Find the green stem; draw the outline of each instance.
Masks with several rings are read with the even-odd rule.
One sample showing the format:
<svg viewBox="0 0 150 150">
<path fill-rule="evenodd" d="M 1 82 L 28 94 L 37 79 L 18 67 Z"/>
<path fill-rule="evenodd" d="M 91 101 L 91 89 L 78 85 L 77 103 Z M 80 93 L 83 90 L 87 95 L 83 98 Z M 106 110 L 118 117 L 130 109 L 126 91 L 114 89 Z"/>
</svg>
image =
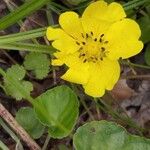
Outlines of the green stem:
<svg viewBox="0 0 150 150">
<path fill-rule="evenodd" d="M 0 124 L 5 130 L 12 138 L 12 140 L 13 138 L 15 142 L 18 143 L 19 143 L 19 145 L 23 148 L 22 144 L 21 144 L 20 140 L 11 129 L 7 126 L 5 122 L 0 118 Z"/>
<path fill-rule="evenodd" d="M 30 31 L 22 32 L 9 35 L 0 36 L 0 43 L 10 43 L 18 41 L 22 41 L 34 38 L 41 37 L 45 36 L 47 27 L 42 28 L 36 29 Z"/>
<path fill-rule="evenodd" d="M 42 148 L 42 150 L 46 150 L 49 142 L 50 141 L 50 137 L 51 136 L 47 135 L 45 142 Z"/>
<path fill-rule="evenodd" d="M 95 120 L 94 117 L 90 111 L 87 105 L 86 104 L 84 99 L 80 96 L 80 101 L 87 112 L 91 119 L 91 120 Z"/>
<path fill-rule="evenodd" d="M 55 50 L 52 46 L 43 45 L 35 44 L 22 43 L 20 42 L 18 43 L 8 43 L 0 44 L 0 49 L 16 50 L 23 51 L 37 52 L 51 54 L 56 51 Z"/>
<path fill-rule="evenodd" d="M 0 140 L 0 149 L 5 150 L 9 150 L 7 146 Z"/>
<path fill-rule="evenodd" d="M 112 116 L 113 118 L 118 119 L 121 121 L 122 121 L 126 124 L 130 126 L 136 128 L 134 129 L 138 129 L 137 130 L 141 136 L 143 131 L 144 132 L 146 130 L 140 127 L 133 121 L 132 120 L 132 119 L 127 116 L 120 115 L 117 111 L 113 110 L 111 106 L 107 105 L 102 99 L 98 98 L 97 97 L 98 102 L 97 100 L 96 103 L 100 109 L 101 109 L 105 112 L 106 112 Z"/>
<path fill-rule="evenodd" d="M 140 65 L 142 64 L 136 64 L 129 61 L 121 61 L 120 63 L 122 64 L 131 66 L 145 69 L 150 69 L 150 66 Z"/>
<path fill-rule="evenodd" d="M 71 86 L 74 92 L 77 93 L 78 93 L 79 98 L 81 103 L 85 109 L 89 116 L 92 120 L 95 120 L 94 117 L 90 111 L 88 107 L 85 102 L 85 98 L 84 100 L 83 96 L 80 95 L 78 90 L 76 86 L 73 84 L 71 84 Z"/>
<path fill-rule="evenodd" d="M 149 0 L 141 0 L 143 1 L 139 0 L 134 0 L 136 1 L 132 1 L 132 3 L 129 2 L 124 5 L 124 9 L 125 11 L 130 10 L 134 8 L 138 7 L 146 3 L 147 2 L 149 2 Z"/>
</svg>

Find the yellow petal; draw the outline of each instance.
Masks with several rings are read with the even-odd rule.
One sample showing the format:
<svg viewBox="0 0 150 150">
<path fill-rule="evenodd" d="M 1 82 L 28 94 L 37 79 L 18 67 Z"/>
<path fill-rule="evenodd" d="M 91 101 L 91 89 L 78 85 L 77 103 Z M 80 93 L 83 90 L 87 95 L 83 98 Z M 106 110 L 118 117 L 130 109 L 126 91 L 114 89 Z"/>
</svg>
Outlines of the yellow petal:
<svg viewBox="0 0 150 150">
<path fill-rule="evenodd" d="M 66 12 L 61 14 L 59 18 L 59 23 L 63 30 L 68 34 L 75 38 L 75 39 L 82 40 L 83 38 L 81 33 L 83 33 L 82 25 L 79 17 L 77 13 L 73 12 L 69 11 L 71 12 Z"/>
<path fill-rule="evenodd" d="M 122 6 L 118 3 L 114 2 L 108 5 L 107 4 L 106 2 L 102 1 L 99 1 L 95 2 L 89 5 L 85 10 L 82 16 L 84 18 L 92 18 L 100 20 L 104 20 L 106 21 L 113 22 L 117 21 L 126 17 L 125 11 L 124 10 Z"/>
<path fill-rule="evenodd" d="M 80 63 L 80 66 L 77 65 L 68 69 L 68 70 L 61 78 L 67 81 L 68 81 L 79 84 L 86 84 L 88 80 L 89 76 L 89 70 L 87 66 L 82 63 L 81 65 Z"/>
<path fill-rule="evenodd" d="M 104 20 L 100 20 L 93 18 L 81 18 L 82 24 L 83 27 L 85 32 L 90 34 L 92 31 L 93 33 L 94 38 L 98 38 L 101 34 L 105 34 L 110 26 L 111 26 L 112 23 L 109 22 Z"/>
<path fill-rule="evenodd" d="M 120 68 L 118 62 L 116 61 L 111 61 L 107 59 L 104 59 L 101 63 L 96 65 L 97 64 L 91 64 L 89 69 L 90 73 L 89 79 L 87 83 L 88 84 L 83 85 L 84 88 L 86 93 L 91 96 L 94 97 L 100 97 L 104 95 L 106 89 L 110 90 L 114 86 L 117 81 L 119 77 L 120 72 Z"/>
<path fill-rule="evenodd" d="M 52 41 L 55 40 L 52 44 L 52 46 L 61 51 L 65 52 L 66 54 L 69 53 L 73 53 L 79 49 L 79 45 L 76 44 L 76 41 L 61 29 L 60 28 L 56 28 L 48 27 L 47 30 L 46 35 L 48 39 L 48 40 Z"/>
<path fill-rule="evenodd" d="M 53 59 L 51 63 L 53 66 L 60 66 L 64 64 L 62 60 L 61 62 L 61 59 Z"/>
<path fill-rule="evenodd" d="M 139 42 L 139 38 L 141 34 L 141 33 L 140 29 L 138 25 L 134 20 L 128 19 L 124 19 L 122 20 L 117 22 L 112 25 L 109 29 L 106 35 L 106 39 L 109 41 L 107 49 L 108 49 L 109 53 L 108 52 L 108 57 L 111 59 L 118 59 L 121 57 L 125 59 L 126 58 L 128 58 L 137 54 L 141 51 L 143 47 L 143 44 L 140 40 Z"/>
</svg>

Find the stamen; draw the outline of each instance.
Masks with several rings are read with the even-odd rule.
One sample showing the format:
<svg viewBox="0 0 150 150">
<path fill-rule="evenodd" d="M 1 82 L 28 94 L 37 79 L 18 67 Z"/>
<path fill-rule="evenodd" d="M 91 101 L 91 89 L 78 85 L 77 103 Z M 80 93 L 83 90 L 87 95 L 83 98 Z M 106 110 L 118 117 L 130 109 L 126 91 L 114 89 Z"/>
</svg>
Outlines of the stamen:
<svg viewBox="0 0 150 150">
<path fill-rule="evenodd" d="M 105 50 L 105 48 L 103 47 L 101 47 L 102 52 L 106 51 Z"/>
<path fill-rule="evenodd" d="M 76 41 L 76 44 L 79 45 L 80 45 L 80 43 Z"/>
<path fill-rule="evenodd" d="M 101 56 L 100 60 L 103 61 L 103 58 Z"/>
<path fill-rule="evenodd" d="M 89 36 L 87 32 L 86 34 L 86 38 L 90 37 Z"/>
<path fill-rule="evenodd" d="M 85 53 L 81 54 L 80 53 L 79 58 L 80 58 L 86 55 L 85 54 Z"/>
<path fill-rule="evenodd" d="M 83 63 L 87 62 L 87 59 L 84 59 Z"/>
<path fill-rule="evenodd" d="M 100 41 L 100 42 L 101 44 L 103 40 L 102 39 L 101 37 L 99 41 Z"/>
<path fill-rule="evenodd" d="M 81 52 L 79 51 L 83 50 L 83 47 L 80 47 L 78 51 Z"/>
<path fill-rule="evenodd" d="M 97 41 L 97 38 L 95 38 L 94 41 Z"/>
<path fill-rule="evenodd" d="M 110 41 L 105 41 L 104 44 L 106 44 Z"/>
<path fill-rule="evenodd" d="M 84 45 L 87 43 L 83 42 L 81 43 Z"/>
<path fill-rule="evenodd" d="M 84 34 L 82 32 L 81 34 L 84 39 Z"/>
<path fill-rule="evenodd" d="M 101 34 L 100 37 L 102 38 L 104 35 L 105 34 Z"/>
<path fill-rule="evenodd" d="M 93 37 L 93 32 L 92 31 L 90 32 Z"/>
</svg>

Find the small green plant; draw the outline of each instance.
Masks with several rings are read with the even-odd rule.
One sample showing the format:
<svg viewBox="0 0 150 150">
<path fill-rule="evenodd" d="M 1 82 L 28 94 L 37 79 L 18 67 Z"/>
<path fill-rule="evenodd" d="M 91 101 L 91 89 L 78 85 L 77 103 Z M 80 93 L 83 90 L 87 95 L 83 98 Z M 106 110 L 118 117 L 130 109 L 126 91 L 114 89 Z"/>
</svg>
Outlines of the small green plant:
<svg viewBox="0 0 150 150">
<path fill-rule="evenodd" d="M 3 121 L 2 118 L 7 122 L 10 127 L 15 128 L 17 135 L 21 132 L 20 136 L 31 149 L 41 149 L 39 145 L 36 145 L 34 139 L 46 138 L 45 143 L 41 142 L 43 146 L 42 150 L 46 149 L 48 144 L 51 139 L 56 139 L 64 141 L 68 138 L 67 146 L 60 142 L 55 148 L 61 150 L 65 149 L 88 150 L 150 150 L 150 140 L 143 137 L 143 133 L 147 132 L 147 129 L 141 127 L 136 123 L 126 114 L 112 108 L 113 102 L 113 98 L 109 96 L 106 90 L 111 90 L 119 79 L 120 73 L 120 66 L 123 64 L 133 67 L 138 67 L 150 69 L 150 4 L 150 0 L 136 0 L 128 1 L 122 0 L 120 4 L 112 0 L 100 0 L 95 2 L 88 0 L 72 0 L 62 1 L 61 4 L 56 1 L 46 0 L 32 0 L 24 2 L 19 8 L 15 5 L 15 9 L 7 15 L 0 19 L 0 30 L 6 29 L 16 23 L 22 26 L 24 18 L 40 9 L 46 13 L 48 23 L 50 27 L 45 26 L 40 28 L 8 35 L 0 36 L 0 49 L 25 51 L 21 62 L 12 65 L 7 69 L 0 67 L 0 73 L 2 80 L 0 86 L 4 93 L 8 96 L 16 100 L 16 104 L 21 103 L 24 99 L 26 107 L 22 106 L 18 109 L 14 111 L 15 118 L 9 114 L 0 103 L 0 123 L 16 142 L 16 150 L 18 145 L 21 150 L 23 149 L 20 140 L 16 136 Z M 141 52 L 144 46 L 144 60 L 147 65 L 134 64 L 126 60 L 122 61 Z M 97 121 L 97 117 L 92 114 L 96 112 L 99 117 L 100 110 L 110 115 L 119 124 L 107 120 Z M 134 128 L 139 137 L 128 133 L 119 123 L 125 126 Z M 36 81 L 47 86 L 42 89 L 42 93 L 33 94 L 37 88 Z M 56 19 L 53 19 L 53 12 L 59 15 L 59 25 L 54 23 Z M 4 143 L 0 141 L 0 148 L 4 149 L 8 149 Z M 85 114 L 85 119 L 80 117 Z M 86 114 L 90 118 L 87 120 Z M 71 146 L 70 141 L 74 141 Z M 49 87 L 46 85 L 52 83 Z M 107 99 L 105 102 L 103 99 Z M 70 82 L 62 81 L 65 80 Z"/>
</svg>

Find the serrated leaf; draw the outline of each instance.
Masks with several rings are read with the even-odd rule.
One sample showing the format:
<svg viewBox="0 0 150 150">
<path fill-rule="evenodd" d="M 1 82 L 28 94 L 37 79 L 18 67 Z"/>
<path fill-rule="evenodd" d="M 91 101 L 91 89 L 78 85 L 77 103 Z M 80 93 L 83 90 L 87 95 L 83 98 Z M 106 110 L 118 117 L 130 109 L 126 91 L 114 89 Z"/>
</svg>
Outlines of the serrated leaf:
<svg viewBox="0 0 150 150">
<path fill-rule="evenodd" d="M 30 134 L 32 138 L 37 139 L 41 137 L 44 132 L 44 127 L 39 121 L 36 117 L 35 113 L 33 109 L 29 107 L 25 107 L 20 109 L 19 110 L 16 114 L 16 119 L 21 126 Z"/>
<path fill-rule="evenodd" d="M 116 124 L 116 123 L 104 121 L 94 121 L 89 123 L 88 123 L 78 128 L 73 138 L 73 142 L 76 150 L 150 150 L 150 140 L 145 138 L 133 135 L 128 134 L 124 128 Z"/>
<path fill-rule="evenodd" d="M 28 96 L 29 94 L 30 96 L 30 92 L 34 89 L 33 88 L 32 84 L 28 81 L 23 80 L 23 79 L 25 76 L 25 69 L 21 66 L 17 65 L 13 65 L 12 67 L 7 70 L 6 75 L 4 78 L 4 86 L 5 92 L 9 95 L 13 97 L 17 100 L 21 100 L 23 98 L 27 98 L 25 97 L 24 97 L 20 91 L 21 90 L 16 90 L 17 87 L 14 88 L 14 86 L 17 82 L 22 88 L 23 89 L 25 89 Z"/>
<path fill-rule="evenodd" d="M 150 31 L 150 17 L 148 16 L 143 16 L 145 17 L 141 17 L 138 21 L 139 24 L 142 32 L 141 39 L 144 43 L 146 43 L 150 41 L 150 33 L 149 35 Z"/>
<path fill-rule="evenodd" d="M 42 79 L 47 76 L 47 75 L 49 71 L 50 60 L 48 58 L 46 54 L 32 53 L 28 53 L 30 54 L 26 55 L 24 63 L 25 68 L 28 70 L 34 71 L 33 72 L 35 75 L 37 79 Z"/>
<path fill-rule="evenodd" d="M 77 96 L 76 95 L 69 87 L 65 86 L 60 86 L 56 87 L 47 91 L 40 96 L 36 99 L 35 112 L 36 112 L 38 117 L 41 121 L 44 124 L 48 126 L 49 130 L 50 131 L 48 131 L 51 137 L 56 138 L 62 138 L 68 136 L 72 130 L 76 122 L 77 116 L 78 118 L 78 113 L 79 109 Z M 37 106 L 38 108 L 38 109 L 36 108 Z"/>
</svg>

